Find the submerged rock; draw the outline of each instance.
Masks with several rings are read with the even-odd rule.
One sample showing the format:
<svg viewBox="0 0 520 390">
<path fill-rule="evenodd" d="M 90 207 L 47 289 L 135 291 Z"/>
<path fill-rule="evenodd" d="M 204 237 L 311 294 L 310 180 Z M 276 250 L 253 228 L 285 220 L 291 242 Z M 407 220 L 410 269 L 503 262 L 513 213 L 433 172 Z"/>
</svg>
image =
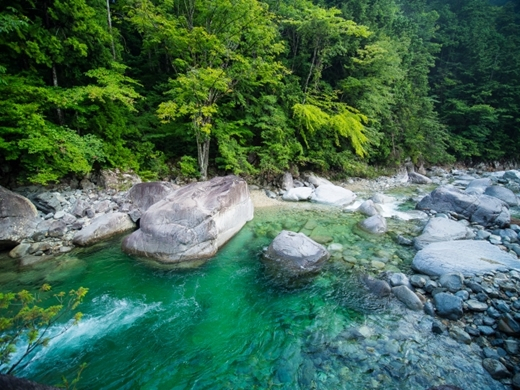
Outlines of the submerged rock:
<svg viewBox="0 0 520 390">
<path fill-rule="evenodd" d="M 134 229 L 136 225 L 126 213 L 108 213 L 100 216 L 94 219 L 91 224 L 77 232 L 73 239 L 73 244 L 80 246 L 88 246 L 107 239 L 126 231 Z"/>
<path fill-rule="evenodd" d="M 35 206 L 26 198 L 20 195 L 6 189 L 0 186 L 0 247 L 13 247 L 20 243 L 23 239 L 32 235 L 37 222 L 38 213 Z"/>
<path fill-rule="evenodd" d="M 470 276 L 474 274 L 489 271 L 493 271 L 504 267 L 511 268 L 520 269 L 520 262 L 517 258 L 493 245 L 486 241 L 464 240 L 452 241 L 433 243 L 418 252 L 415 256 L 412 263 L 412 268 L 418 272 L 432 276 L 439 276 L 446 273 L 455 272 L 459 272 L 466 276 Z"/>
<path fill-rule="evenodd" d="M 437 212 L 446 212 L 444 213 L 454 212 L 466 218 L 471 221 L 486 227 L 494 225 L 503 226 L 510 222 L 510 213 L 507 205 L 497 198 L 486 195 L 475 195 L 469 194 L 450 186 L 441 186 L 436 189 L 426 196 L 417 204 L 416 208 L 420 210 L 434 210 Z"/>
<path fill-rule="evenodd" d="M 216 254 L 219 248 L 223 245 L 239 231 L 247 221 L 252 220 L 254 211 L 247 184 L 243 179 L 232 175 L 224 177 L 216 177 L 208 181 L 190 184 L 175 191 L 148 209 L 141 217 L 140 229 L 125 238 L 122 244 L 122 248 L 125 252 L 136 255 L 151 258 L 162 262 L 171 263 L 208 258 Z"/>
<path fill-rule="evenodd" d="M 387 230 L 387 226 L 385 218 L 380 215 L 375 215 L 362 221 L 358 225 L 362 230 L 372 234 L 384 234 Z"/>
<path fill-rule="evenodd" d="M 297 276 L 312 273 L 319 271 L 325 262 L 329 259 L 330 255 L 328 251 L 321 245 L 312 240 L 304 234 L 283 230 L 273 241 L 268 248 L 265 254 L 265 259 L 268 264 L 285 274 L 292 276 Z"/>
</svg>

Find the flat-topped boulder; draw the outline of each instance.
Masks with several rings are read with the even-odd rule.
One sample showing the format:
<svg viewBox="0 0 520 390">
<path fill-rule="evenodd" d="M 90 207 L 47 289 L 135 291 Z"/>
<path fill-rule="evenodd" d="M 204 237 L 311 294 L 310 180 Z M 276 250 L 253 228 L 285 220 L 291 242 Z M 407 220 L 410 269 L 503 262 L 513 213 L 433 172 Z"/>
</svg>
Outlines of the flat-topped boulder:
<svg viewBox="0 0 520 390">
<path fill-rule="evenodd" d="M 298 276 L 319 271 L 323 265 L 330 257 L 330 253 L 321 245 L 311 239 L 304 234 L 284 230 L 277 235 L 268 248 L 264 256 L 265 260 L 270 266 L 283 273 L 292 276 Z"/>
<path fill-rule="evenodd" d="M 351 191 L 342 187 L 331 184 L 323 184 L 315 189 L 310 199 L 312 202 L 336 206 L 345 206 L 352 203 L 356 199 L 356 195 Z"/>
<path fill-rule="evenodd" d="M 135 229 L 136 225 L 126 213 L 115 212 L 117 213 L 112 213 L 104 214 L 92 220 L 91 224 L 82 228 L 81 230 L 77 232 L 73 239 L 73 244 L 80 246 L 89 246 L 130 230 Z"/>
<path fill-rule="evenodd" d="M 296 201 L 309 200 L 313 194 L 313 189 L 309 187 L 300 187 L 296 188 L 293 188 L 285 192 L 283 196 L 282 197 L 283 200 L 288 201 Z"/>
<path fill-rule="evenodd" d="M 414 247 L 419 250 L 434 242 L 439 242 L 457 240 L 469 238 L 471 233 L 463 223 L 445 218 L 438 217 L 430 219 L 422 232 L 422 234 L 414 239 Z"/>
<path fill-rule="evenodd" d="M 135 255 L 154 259 L 160 262 L 171 263 L 208 258 L 215 255 L 220 247 L 236 234 L 243 227 L 245 223 L 253 218 L 254 209 L 247 185 L 243 179 L 232 175 L 224 177 L 216 177 L 208 181 L 193 183 L 175 190 L 162 200 L 154 204 L 142 215 L 139 229 L 124 239 L 122 246 L 123 251 Z"/>
<path fill-rule="evenodd" d="M 471 276 L 475 274 L 489 271 L 493 271 L 504 268 L 515 269 L 520 269 L 520 260 L 516 257 L 502 250 L 486 241 L 466 240 L 460 240 L 456 241 L 450 241 L 433 243 L 416 253 L 412 263 L 412 268 L 422 274 L 433 276 L 439 276 L 448 273 L 458 272 L 466 276 Z"/>
<path fill-rule="evenodd" d="M 36 208 L 28 199 L 5 188 L 0 186 L 0 247 L 13 247 L 19 244 L 25 238 L 31 236 L 38 221 L 38 213 Z"/>
<path fill-rule="evenodd" d="M 472 222 L 488 227 L 495 225 L 502 227 L 510 222 L 510 213 L 507 204 L 497 198 L 486 195 L 479 195 L 469 194 L 451 186 L 441 186 L 436 189 L 426 196 L 417 204 L 416 208 L 420 210 L 433 210 L 446 213 L 454 212 L 462 216 Z"/>
</svg>

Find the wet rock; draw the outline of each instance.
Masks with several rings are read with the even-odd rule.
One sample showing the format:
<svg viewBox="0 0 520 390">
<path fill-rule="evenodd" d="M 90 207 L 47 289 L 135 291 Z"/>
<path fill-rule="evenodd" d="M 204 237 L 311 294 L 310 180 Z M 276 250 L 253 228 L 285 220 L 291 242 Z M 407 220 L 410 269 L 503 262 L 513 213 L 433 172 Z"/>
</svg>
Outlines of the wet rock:
<svg viewBox="0 0 520 390">
<path fill-rule="evenodd" d="M 393 287 L 392 290 L 393 294 L 403 303 L 411 310 L 419 311 L 423 309 L 423 304 L 419 297 L 405 285 L 399 285 L 401 286 Z"/>
<path fill-rule="evenodd" d="M 471 195 L 449 186 L 444 186 L 436 189 L 430 194 L 426 196 L 417 204 L 416 208 L 420 210 L 434 210 L 438 212 L 454 212 L 463 216 L 467 219 L 486 227 L 494 225 L 503 226 L 510 222 L 510 215 L 508 206 L 498 199 L 487 195 Z"/>
<path fill-rule="evenodd" d="M 520 268 L 520 261 L 509 253 L 505 252 L 485 241 L 463 240 L 445 242 L 433 243 L 418 252 L 415 256 L 412 263 L 412 267 L 418 272 L 430 275 L 435 275 L 439 276 L 445 273 L 454 272 L 459 272 L 466 276 L 470 276 L 477 273 L 496 270 L 503 267 L 514 268 Z"/>
<path fill-rule="evenodd" d="M 486 303 L 473 299 L 471 299 L 466 302 L 466 303 L 468 310 L 472 311 L 473 312 L 484 312 L 488 309 L 488 305 Z"/>
<path fill-rule="evenodd" d="M 520 373 L 516 373 L 518 374 L 515 374 L 512 380 L 512 385 L 513 389 L 520 389 Z"/>
<path fill-rule="evenodd" d="M 397 273 L 392 273 L 389 277 L 389 281 L 391 286 L 394 287 L 404 285 L 406 286 L 410 286 L 410 281 L 408 277 L 403 273 L 395 272 Z"/>
<path fill-rule="evenodd" d="M 485 358 L 482 362 L 483 366 L 494 379 L 502 379 L 511 377 L 511 374 L 503 364 L 498 360 L 490 358 Z"/>
<path fill-rule="evenodd" d="M 442 274 L 439 279 L 440 286 L 447 288 L 451 292 L 456 292 L 460 290 L 464 287 L 464 277 L 459 271 L 454 273 L 450 273 Z"/>
<path fill-rule="evenodd" d="M 243 227 L 245 223 L 253 218 L 253 207 L 246 181 L 235 176 L 231 175 L 224 177 L 216 177 L 208 181 L 189 184 L 176 190 L 164 199 L 155 204 L 144 213 L 140 220 L 140 229 L 130 235 L 123 240 L 122 247 L 125 252 L 136 255 L 148 257 L 162 262 L 173 263 L 184 261 L 208 258 L 216 254 L 219 248 L 231 238 Z"/>
<path fill-rule="evenodd" d="M 479 325 L 478 328 L 479 332 L 484 336 L 488 337 L 494 334 L 495 334 L 495 330 L 491 327 L 486 325 Z"/>
<path fill-rule="evenodd" d="M 362 278 L 363 283 L 367 286 L 370 292 L 379 297 L 384 297 L 390 295 L 392 291 L 390 285 L 386 281 L 378 279 L 373 278 L 368 275 L 363 275 Z"/>
<path fill-rule="evenodd" d="M 381 213 L 382 210 L 380 206 L 376 205 L 371 199 L 365 201 L 361 204 L 357 210 L 359 212 L 365 215 L 369 216 L 373 216 Z"/>
<path fill-rule="evenodd" d="M 415 274 L 410 277 L 410 283 L 413 287 L 422 288 L 424 287 L 429 279 L 429 277 L 425 275 Z"/>
<path fill-rule="evenodd" d="M 265 255 L 265 259 L 269 266 L 291 276 L 297 276 L 310 273 L 314 273 L 320 270 L 324 263 L 329 259 L 330 255 L 328 251 L 321 245 L 315 242 L 302 233 L 297 233 L 284 230 L 276 237 L 270 245 Z"/>
<path fill-rule="evenodd" d="M 452 320 L 456 320 L 461 318 L 463 314 L 463 308 L 462 303 L 464 302 L 460 298 L 448 293 L 439 293 L 434 296 L 434 303 L 437 313 L 440 317 L 447 318 Z"/>
<path fill-rule="evenodd" d="M 466 344 L 470 344 L 472 340 L 470 335 L 462 329 L 458 327 L 452 327 L 449 331 L 449 333 L 450 337 L 457 341 L 457 342 Z"/>
<path fill-rule="evenodd" d="M 432 332 L 435 334 L 444 334 L 447 330 L 447 326 L 442 323 L 441 321 L 435 320 L 432 323 Z"/>
<path fill-rule="evenodd" d="M 520 336 L 520 324 L 509 314 L 505 314 L 501 316 L 497 326 L 498 330 L 499 330 L 504 333 L 511 336 Z"/>
<path fill-rule="evenodd" d="M 518 340 L 510 339 L 506 339 L 508 340 L 504 340 L 504 347 L 508 354 L 515 355 L 519 354 L 520 350 L 520 343 Z"/>
<path fill-rule="evenodd" d="M 480 179 L 476 179 L 471 181 L 468 185 L 465 191 L 465 193 L 478 195 L 483 194 L 487 187 L 491 186 L 493 184 L 490 178 L 482 178 Z"/>
<path fill-rule="evenodd" d="M 500 186 L 491 186 L 486 188 L 484 194 L 497 198 L 508 204 L 509 206 L 514 207 L 518 206 L 518 199 L 512 191 L 507 188 Z"/>
<path fill-rule="evenodd" d="M 421 235 L 415 238 L 414 243 L 415 248 L 419 250 L 434 242 L 440 242 L 464 239 L 468 237 L 469 233 L 467 228 L 463 223 L 444 218 L 431 218 L 423 230 Z"/>
<path fill-rule="evenodd" d="M 0 248 L 5 247 L 13 247 L 21 243 L 23 239 L 30 237 L 33 233 L 38 221 L 37 217 L 38 213 L 35 206 L 26 198 L 0 186 Z"/>
<path fill-rule="evenodd" d="M 384 234 L 387 230 L 387 226 L 385 218 L 380 215 L 375 215 L 368 218 L 360 222 L 359 222 L 358 226 L 363 230 L 371 234 Z"/>
<path fill-rule="evenodd" d="M 32 245 L 28 243 L 21 243 L 12 249 L 9 253 L 9 257 L 14 258 L 20 258 L 24 256 L 28 253 L 29 249 Z"/>
<path fill-rule="evenodd" d="M 427 301 L 424 305 L 423 309 L 425 313 L 426 314 L 432 317 L 435 317 L 436 313 L 435 314 L 435 309 L 433 305 L 430 301 Z"/>
<path fill-rule="evenodd" d="M 293 188 L 288 191 L 286 191 L 282 197 L 283 200 L 288 201 L 303 201 L 308 200 L 310 199 L 312 195 L 314 190 L 312 188 L 306 187 L 302 187 L 298 188 Z"/>
<path fill-rule="evenodd" d="M 94 219 L 91 224 L 83 228 L 77 232 L 73 239 L 73 244 L 80 246 L 89 246 L 101 241 L 108 239 L 114 236 L 135 228 L 135 224 L 126 213 L 110 213 L 108 214 L 104 214 Z"/>
<path fill-rule="evenodd" d="M 330 185 L 321 185 L 315 189 L 313 194 L 311 195 L 310 199 L 312 202 L 330 205 L 335 206 L 345 206 L 351 203 L 355 200 L 356 196 L 353 192 L 349 190 L 342 187 L 328 184 Z"/>
</svg>

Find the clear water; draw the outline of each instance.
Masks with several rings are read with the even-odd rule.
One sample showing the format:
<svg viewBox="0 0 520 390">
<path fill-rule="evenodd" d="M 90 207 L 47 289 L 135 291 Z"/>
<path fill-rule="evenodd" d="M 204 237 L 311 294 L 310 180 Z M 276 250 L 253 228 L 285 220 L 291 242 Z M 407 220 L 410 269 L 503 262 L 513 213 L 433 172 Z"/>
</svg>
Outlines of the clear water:
<svg viewBox="0 0 520 390">
<path fill-rule="evenodd" d="M 302 349 L 317 334 L 333 338 L 349 324 L 363 321 L 363 314 L 378 309 L 357 284 L 357 273 L 365 270 L 375 273 L 388 269 L 407 269 L 413 255 L 412 251 L 394 244 L 390 234 L 378 238 L 356 234 L 354 225 L 362 216 L 336 211 L 330 208 L 296 206 L 280 210 L 266 209 L 256 211 L 255 220 L 249 223 L 211 260 L 193 269 L 160 269 L 128 256 L 120 251 L 120 238 L 85 250 L 78 250 L 59 258 L 20 269 L 13 260 L 0 260 L 0 285 L 2 291 L 38 288 L 42 283 L 50 283 L 55 291 L 66 291 L 81 286 L 90 288 L 86 300 L 79 308 L 85 315 L 80 323 L 54 339 L 48 347 L 38 352 L 33 362 L 19 375 L 48 384 L 60 384 L 62 374 L 72 380 L 81 362 L 88 364 L 78 385 L 80 389 L 229 389 L 309 388 L 309 384 L 301 379 Z M 302 231 L 318 240 L 343 244 L 343 249 L 334 253 L 323 272 L 318 276 L 290 286 L 267 272 L 260 259 L 262 250 L 281 229 Z M 415 224 L 389 220 L 391 230 L 408 233 L 416 229 Z M 64 324 L 59 324 L 53 331 L 58 334 L 63 328 Z"/>
</svg>

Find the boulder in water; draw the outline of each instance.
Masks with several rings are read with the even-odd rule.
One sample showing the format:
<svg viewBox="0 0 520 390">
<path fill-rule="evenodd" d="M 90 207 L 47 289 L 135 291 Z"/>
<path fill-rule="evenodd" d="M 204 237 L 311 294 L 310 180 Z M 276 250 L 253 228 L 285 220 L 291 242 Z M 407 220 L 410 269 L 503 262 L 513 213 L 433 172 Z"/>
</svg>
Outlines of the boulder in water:
<svg viewBox="0 0 520 390">
<path fill-rule="evenodd" d="M 323 184 L 316 188 L 310 199 L 313 202 L 331 205 L 336 206 L 345 206 L 351 203 L 355 200 L 356 196 L 353 192 L 349 190 L 339 186 L 328 184 Z"/>
<path fill-rule="evenodd" d="M 121 247 L 125 252 L 139 256 L 151 258 L 161 262 L 170 263 L 209 258 L 217 253 L 218 249 L 237 233 L 244 225 L 248 221 L 252 219 L 254 210 L 247 184 L 243 179 L 232 175 L 224 177 L 216 177 L 208 181 L 193 183 L 174 191 L 164 199 L 153 205 L 142 215 L 139 229 L 124 239 Z"/>
<path fill-rule="evenodd" d="M 414 239 L 414 245 L 417 250 L 419 250 L 434 242 L 439 242 L 457 240 L 468 238 L 470 234 L 467 227 L 463 223 L 448 219 L 448 218 L 431 218 L 423 230 L 422 234 Z"/>
<path fill-rule="evenodd" d="M 429 178 L 421 174 L 414 172 L 408 172 L 408 178 L 409 182 L 416 184 L 431 184 L 432 182 L 433 181 Z"/>
<path fill-rule="evenodd" d="M 493 245 L 486 241 L 468 240 L 458 240 L 443 242 L 433 243 L 427 246 L 416 254 L 412 263 L 412 268 L 421 273 L 433 276 L 439 276 L 446 273 L 459 272 L 466 276 L 471 276 L 477 273 L 483 273 L 489 271 L 494 271 L 504 267 L 516 269 L 520 269 L 520 262 L 517 258 Z"/>
<path fill-rule="evenodd" d="M 381 214 L 382 210 L 381 206 L 379 204 L 375 204 L 371 199 L 365 201 L 361 204 L 357 210 L 359 212 L 365 215 L 369 216 L 373 216 L 379 214 Z"/>
<path fill-rule="evenodd" d="M 0 186 L 0 247 L 13 247 L 17 245 L 24 239 L 32 235 L 38 220 L 37 218 L 38 214 L 36 207 L 26 198 L 20 195 L 6 189 Z"/>
<path fill-rule="evenodd" d="M 360 222 L 359 221 L 359 226 L 362 230 L 372 234 L 384 234 L 387 230 L 387 226 L 385 218 L 380 215 L 375 215 L 368 218 Z"/>
<path fill-rule="evenodd" d="M 105 240 L 129 230 L 135 229 L 136 225 L 126 213 L 121 213 L 111 213 L 102 215 L 94 219 L 91 224 L 83 228 L 77 232 L 73 239 L 73 244 L 80 246 L 89 246 L 101 241 Z"/>
<path fill-rule="evenodd" d="M 319 271 L 323 265 L 330 256 L 329 252 L 321 245 L 312 240 L 304 234 L 284 230 L 272 241 L 265 254 L 265 259 L 268 264 L 283 273 L 292 276 L 298 276 Z"/>
<path fill-rule="evenodd" d="M 417 204 L 416 208 L 420 210 L 434 210 L 438 212 L 446 212 L 444 213 L 454 212 L 466 218 L 471 221 L 487 227 L 494 225 L 503 226 L 510 222 L 510 213 L 507 205 L 497 198 L 486 195 L 473 195 L 469 194 L 450 186 L 441 186 L 436 189 L 426 196 Z"/>
</svg>

